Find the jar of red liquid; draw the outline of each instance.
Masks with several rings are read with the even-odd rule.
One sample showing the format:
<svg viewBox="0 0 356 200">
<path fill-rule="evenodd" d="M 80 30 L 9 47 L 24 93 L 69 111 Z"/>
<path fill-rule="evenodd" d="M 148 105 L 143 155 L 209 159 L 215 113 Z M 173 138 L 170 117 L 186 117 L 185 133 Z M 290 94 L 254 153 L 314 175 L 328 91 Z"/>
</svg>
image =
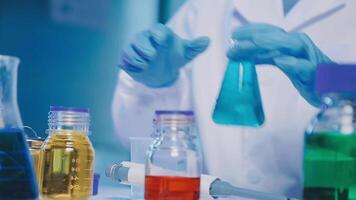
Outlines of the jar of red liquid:
<svg viewBox="0 0 356 200">
<path fill-rule="evenodd" d="M 201 159 L 200 152 L 195 143 L 194 126 L 194 116 L 192 111 L 156 111 L 156 116 L 154 120 L 154 124 L 155 130 L 153 134 L 154 140 L 147 153 L 145 176 L 145 200 L 194 200 L 199 199 L 201 166 Z"/>
</svg>

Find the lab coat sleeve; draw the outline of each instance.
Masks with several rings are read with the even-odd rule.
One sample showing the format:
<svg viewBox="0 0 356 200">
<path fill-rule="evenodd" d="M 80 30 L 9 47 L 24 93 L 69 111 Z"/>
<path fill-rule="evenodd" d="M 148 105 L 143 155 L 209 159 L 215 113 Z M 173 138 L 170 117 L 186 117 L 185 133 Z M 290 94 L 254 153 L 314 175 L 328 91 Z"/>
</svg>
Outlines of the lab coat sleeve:
<svg viewBox="0 0 356 200">
<path fill-rule="evenodd" d="M 170 87 L 157 89 L 149 88 L 142 84 L 133 80 L 126 72 L 120 71 L 112 106 L 112 111 L 115 129 L 120 141 L 125 147 L 129 147 L 129 137 L 149 137 L 153 130 L 152 123 L 155 110 L 188 110 L 192 109 L 191 96 L 191 72 L 189 64 L 182 68 L 179 76 L 176 82 Z M 192 0 L 183 5 L 174 17 L 168 24 L 169 27 L 180 36 L 184 38 L 190 38 L 189 33 L 189 27 L 184 27 L 190 23 L 186 21 L 186 15 L 192 8 Z"/>
</svg>

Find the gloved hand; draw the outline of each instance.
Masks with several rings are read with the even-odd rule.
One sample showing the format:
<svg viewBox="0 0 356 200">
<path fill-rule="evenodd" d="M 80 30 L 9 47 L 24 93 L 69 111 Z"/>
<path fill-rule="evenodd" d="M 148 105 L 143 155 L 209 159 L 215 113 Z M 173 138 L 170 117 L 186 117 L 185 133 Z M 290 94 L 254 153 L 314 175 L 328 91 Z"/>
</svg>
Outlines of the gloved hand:
<svg viewBox="0 0 356 200">
<path fill-rule="evenodd" d="M 149 30 L 139 33 L 136 37 L 123 51 L 119 64 L 119 66 L 131 76 L 135 80 L 149 87 L 156 88 L 169 86 L 175 82 L 179 74 L 179 69 L 205 50 L 209 44 L 209 37 L 200 37 L 191 41 L 183 39 L 178 36 L 169 28 L 161 24 L 157 24 Z"/>
<path fill-rule="evenodd" d="M 308 36 L 303 33 L 289 33 L 280 28 L 266 24 L 250 24 L 237 28 L 233 33 L 231 38 L 237 42 L 228 50 L 227 55 L 230 59 L 238 61 L 249 61 L 258 64 L 271 64 L 276 66 L 285 73 L 302 96 L 311 104 L 316 106 L 320 104 L 320 100 L 314 92 L 314 80 L 317 64 L 333 62 L 324 54 L 319 50 Z"/>
</svg>

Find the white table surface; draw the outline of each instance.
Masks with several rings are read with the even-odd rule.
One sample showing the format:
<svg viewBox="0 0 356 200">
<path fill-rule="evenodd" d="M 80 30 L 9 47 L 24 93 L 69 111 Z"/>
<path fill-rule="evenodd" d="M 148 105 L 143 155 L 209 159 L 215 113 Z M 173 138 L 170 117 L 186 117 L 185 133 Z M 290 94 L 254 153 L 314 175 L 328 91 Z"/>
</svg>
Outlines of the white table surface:
<svg viewBox="0 0 356 200">
<path fill-rule="evenodd" d="M 94 200 L 127 200 L 131 199 L 130 196 L 130 188 L 128 187 L 119 186 L 115 187 L 109 186 L 105 186 L 103 187 L 99 187 L 98 195 L 92 197 L 91 199 Z"/>
<path fill-rule="evenodd" d="M 131 191 L 129 187 L 120 186 L 120 185 L 116 187 L 110 186 L 104 186 L 99 188 L 99 190 L 98 195 L 92 197 L 91 200 L 142 200 L 144 199 L 131 198 Z M 213 200 L 213 198 L 204 196 L 205 197 L 201 197 L 200 200 Z M 220 198 L 220 197 L 218 198 L 223 200 L 232 199 L 240 199 L 238 198 L 231 198 L 233 197 L 225 198 Z"/>
</svg>

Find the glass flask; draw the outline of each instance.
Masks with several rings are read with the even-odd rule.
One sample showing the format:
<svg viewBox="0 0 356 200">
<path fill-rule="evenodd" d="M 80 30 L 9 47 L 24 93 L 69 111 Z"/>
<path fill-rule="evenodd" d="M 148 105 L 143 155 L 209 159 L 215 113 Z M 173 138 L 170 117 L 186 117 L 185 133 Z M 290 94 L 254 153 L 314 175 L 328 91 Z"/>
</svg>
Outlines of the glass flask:
<svg viewBox="0 0 356 200">
<path fill-rule="evenodd" d="M 322 65 L 318 67 L 316 79 L 316 91 L 322 98 L 323 103 L 320 108 L 320 111 L 308 127 L 305 134 L 304 159 L 304 190 L 303 194 L 305 200 L 347 200 L 356 199 L 356 78 L 356 65 Z"/>
<path fill-rule="evenodd" d="M 36 178 L 34 172 L 32 159 L 30 155 L 23 130 L 23 126 L 18 107 L 17 98 L 17 72 L 19 63 L 19 59 L 14 57 L 0 55 L 0 199 L 36 199 L 38 196 L 38 190 Z"/>
<path fill-rule="evenodd" d="M 255 65 L 250 62 L 245 62 L 229 61 L 222 84 L 219 95 L 217 99 L 213 115 L 213 121 L 218 124 L 229 125 L 238 125 L 243 126 L 258 127 L 263 124 L 265 119 L 263 110 Z"/>
<path fill-rule="evenodd" d="M 145 172 L 145 200 L 152 200 L 175 199 L 194 200 L 199 199 L 201 166 L 201 158 L 200 153 L 194 141 L 195 140 L 195 136 L 193 132 L 193 112 L 189 111 L 156 111 L 156 116 L 154 122 L 155 125 L 154 140 L 147 153 L 146 167 Z"/>
<path fill-rule="evenodd" d="M 93 182 L 94 150 L 88 137 L 90 117 L 89 110 L 84 108 L 74 108 L 51 106 L 48 118 L 49 129 L 47 134 L 49 134 L 41 148 L 41 153 L 40 157 L 41 161 L 40 178 L 40 187 L 41 197 L 45 199 L 89 199 L 93 190 Z"/>
</svg>

